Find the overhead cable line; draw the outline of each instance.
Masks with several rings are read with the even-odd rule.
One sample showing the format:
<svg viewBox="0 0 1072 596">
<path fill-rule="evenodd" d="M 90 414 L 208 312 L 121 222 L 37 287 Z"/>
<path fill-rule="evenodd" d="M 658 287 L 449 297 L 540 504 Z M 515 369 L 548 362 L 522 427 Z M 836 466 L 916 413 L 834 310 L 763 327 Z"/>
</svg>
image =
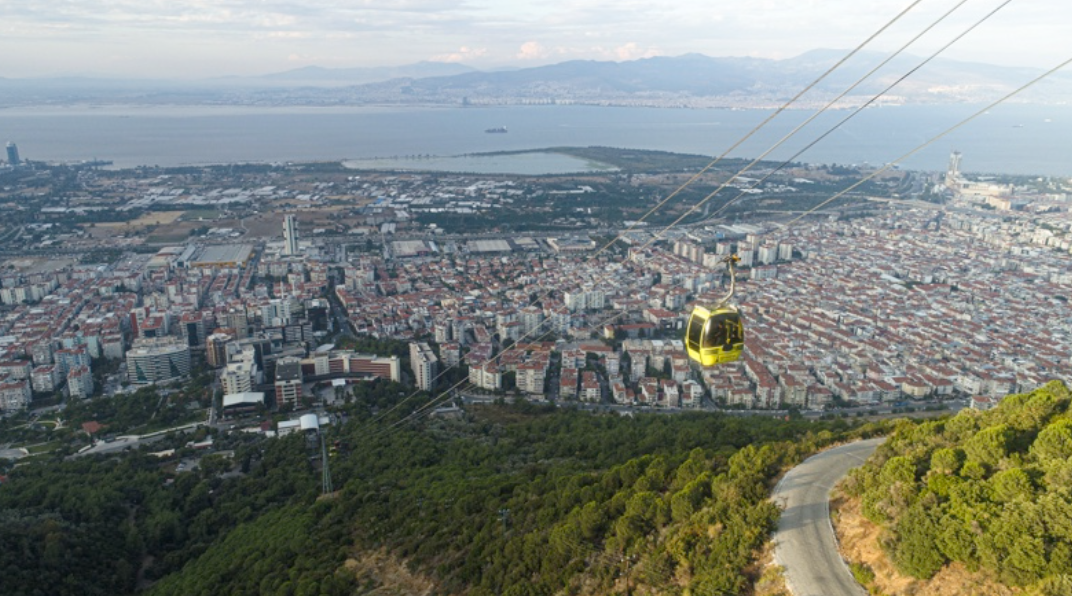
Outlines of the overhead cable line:
<svg viewBox="0 0 1072 596">
<path fill-rule="evenodd" d="M 811 214 L 892 168 L 922 150 L 971 122 L 977 118 L 1019 94 L 1058 71 L 1072 63 L 1072 58 L 1069 58 L 983 108 L 931 138 L 899 157 L 889 162 L 881 168 L 864 177 L 849 187 L 839 192 L 785 224 L 782 228 L 783 231 Z M 416 419 L 420 415 L 411 415 L 397 422 L 388 429 L 388 431 L 396 427 Z M 435 399 L 419 411 L 425 412 L 433 406 Z M 462 384 L 459 384 L 447 390 L 452 391 Z"/>
<path fill-rule="evenodd" d="M 815 87 L 920 3 L 923 0 L 916 0 L 904 9 L 810 83 L 778 108 L 722 153 L 711 161 L 658 203 L 609 242 L 590 256 L 589 260 L 594 259 L 660 209 L 668 202 L 694 183 L 704 174 L 719 163 L 779 115 L 788 109 L 804 95 Z M 860 80 L 849 89 L 858 85 Z M 967 1 L 962 0 L 961 4 Z"/>
<path fill-rule="evenodd" d="M 788 139 L 797 134 L 807 125 L 849 93 L 877 71 L 892 60 L 913 43 L 936 26 L 951 14 L 968 1 L 962 0 L 896 51 L 853 83 L 845 90 L 814 113 L 806 120 L 784 136 L 759 157 L 755 159 L 718 188 L 691 208 L 682 216 L 667 226 L 638 249 L 642 250 L 660 239 L 663 235 L 714 196 L 736 178 L 748 170 L 770 153 L 785 143 Z M 440 403 L 445 403 L 456 389 L 468 383 L 467 379 L 458 382 L 451 387 L 443 391 L 438 398 L 434 398 L 407 415 L 405 419 L 396 422 L 393 426 L 397 425 L 411 418 L 416 417 Z M 776 113 L 755 128 L 744 138 L 705 167 L 701 172 L 705 171 L 715 164 L 747 138 L 772 119 Z M 635 222 L 630 228 L 622 232 L 608 244 L 594 254 L 588 257 L 586 262 L 594 259 L 601 253 L 636 226 L 640 222 Z M 666 199 L 646 214 L 641 220 L 651 215 L 658 208 L 665 204 L 668 199 L 678 193 L 696 179 L 698 174 L 676 190 Z M 821 80 L 830 74 L 834 69 L 830 69 L 810 85 L 808 89 L 812 88 Z M 864 42 L 838 63 L 840 65 L 868 42 Z M 784 105 L 782 109 L 789 106 L 803 95 L 802 91 Z M 531 305 L 548 296 L 550 292 L 546 293 L 529 304 Z M 505 350 L 501 350 L 489 360 L 497 360 Z M 515 343 L 520 343 L 534 332 L 530 331 Z M 871 100 L 871 103 L 892 87 L 892 85 Z M 396 408 L 392 408 L 383 414 L 385 416 Z M 608 319 L 601 322 L 605 324 L 614 319 Z M 904 15 L 903 11 L 894 20 Z M 889 26 L 894 21 L 890 21 L 884 28 Z M 870 37 L 868 41 L 875 38 L 876 34 Z M 541 337 L 548 335 L 549 331 L 544 333 Z M 398 403 L 396 407 L 400 405 L 408 399 Z M 909 75 L 904 75 L 899 82 Z M 445 372 L 435 378 L 440 378 Z M 623 313 L 613 318 L 620 317 Z M 1011 1 L 1006 0 L 1006 4 Z"/>
<path fill-rule="evenodd" d="M 821 203 L 785 224 L 780 230 L 783 231 L 810 214 L 878 176 L 936 142 L 971 122 L 975 119 L 1067 66 L 1072 62 L 1072 58 L 1069 58 L 1023 85 L 950 127 L 901 156 L 889 162 L 881 168 L 858 181 L 849 187 L 837 193 Z"/>
<path fill-rule="evenodd" d="M 744 136 L 689 179 L 609 242 L 587 258 L 585 262 L 590 262 L 612 246 L 618 241 L 689 186 L 728 155 L 797 101 L 806 93 L 811 90 L 919 4 L 923 0 L 915 0 L 814 80 L 752 129 Z M 417 390 L 385 411 L 373 417 L 365 426 L 377 423 L 417 396 L 421 392 Z M 548 290 L 527 305 L 531 306 L 550 296 L 553 290 Z M 452 391 L 468 381 L 460 381 L 446 391 Z M 434 378 L 433 383 L 444 375 L 451 368 L 447 368 Z M 501 349 L 491 360 L 498 359 L 502 353 Z M 860 79 L 850 89 L 859 84 L 864 79 Z M 670 227 L 679 222 L 674 222 Z"/>
<path fill-rule="evenodd" d="M 929 63 L 958 41 L 981 25 L 1013 0 L 1006 0 L 918 64 L 850 113 L 815 139 L 756 181 L 699 223 L 713 220 L 723 211 L 738 200 L 748 191 L 757 187 L 827 137 L 906 79 Z M 962 1 L 922 32 L 914 37 L 896 52 L 869 72 L 868 76 L 874 73 L 965 3 L 967 0 Z M 694 211 L 716 193 L 712 193 L 694 207 L 690 212 Z M 803 124 L 812 121 L 817 114 Z M 685 215 L 677 221 L 682 221 Z"/>
</svg>

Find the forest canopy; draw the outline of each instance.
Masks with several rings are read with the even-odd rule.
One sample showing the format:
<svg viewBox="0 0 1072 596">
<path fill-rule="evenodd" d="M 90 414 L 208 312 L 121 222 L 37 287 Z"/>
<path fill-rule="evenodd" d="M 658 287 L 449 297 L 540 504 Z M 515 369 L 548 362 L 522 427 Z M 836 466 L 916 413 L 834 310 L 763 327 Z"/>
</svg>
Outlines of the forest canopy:
<svg viewBox="0 0 1072 596">
<path fill-rule="evenodd" d="M 951 561 L 961 562 L 971 570 L 989 570 L 1005 585 L 1031 588 L 1037 594 L 1069 594 L 1060 587 L 1072 585 L 1072 396 L 1065 385 L 1055 381 L 1030 393 L 1007 396 L 996 409 L 982 413 L 966 409 L 951 419 L 920 424 L 903 423 L 866 465 L 851 472 L 845 486 L 849 495 L 861 498 L 863 515 L 884 528 L 883 544 L 899 571 L 920 579 L 930 578 Z"/>
<path fill-rule="evenodd" d="M 521 404 L 470 409 L 462 420 L 431 419 L 419 425 L 396 425 L 371 418 L 399 396 L 397 385 L 367 384 L 346 408 L 347 423 L 327 429 L 334 494 L 320 498 L 319 443 L 298 435 L 266 440 L 246 436 L 228 446 L 232 455 L 203 457 L 198 471 L 177 473 L 174 462 L 139 453 L 36 462 L 13 470 L 0 488 L 0 591 L 4 594 L 267 594 L 361 594 L 379 587 L 381 578 L 354 569 L 353 562 L 368 553 L 383 553 L 448 594 L 622 594 L 645 587 L 669 594 L 738 594 L 753 582 L 752 563 L 777 521 L 779 511 L 767 500 L 775 477 L 785 468 L 831 443 L 877 432 L 875 425 L 853 429 L 845 421 L 809 422 L 703 414 L 616 416 Z"/>
</svg>

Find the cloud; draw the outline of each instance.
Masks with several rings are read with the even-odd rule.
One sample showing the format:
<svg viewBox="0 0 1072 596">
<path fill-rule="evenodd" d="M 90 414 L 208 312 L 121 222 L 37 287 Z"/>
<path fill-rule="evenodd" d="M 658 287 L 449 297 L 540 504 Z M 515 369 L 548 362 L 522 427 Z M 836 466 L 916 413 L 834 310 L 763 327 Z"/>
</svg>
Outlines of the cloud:
<svg viewBox="0 0 1072 596">
<path fill-rule="evenodd" d="M 355 3 L 348 0 L 50 0 L 46 2 L 13 3 L 0 1 L 0 21 L 17 22 L 24 27 L 64 26 L 89 30 L 105 28 L 166 31 L 170 33 L 218 31 L 235 33 L 297 28 L 312 30 L 344 30 L 362 21 L 375 25 L 419 26 L 434 22 L 450 21 L 467 0 L 365 0 Z"/>
<path fill-rule="evenodd" d="M 518 52 L 515 57 L 521 60 L 540 60 L 548 58 L 552 53 L 537 41 L 528 41 L 521 45 Z"/>
<path fill-rule="evenodd" d="M 284 65 L 289 55 L 313 56 L 342 65 L 394 65 L 429 59 L 445 62 L 471 61 L 493 66 L 528 65 L 568 59 L 625 60 L 693 52 L 715 56 L 734 55 L 788 57 L 819 47 L 851 48 L 903 9 L 909 0 L 741 0 L 735 3 L 689 0 L 661 3 L 648 0 L 51 0 L 0 0 L 0 55 L 20 58 L 0 62 L 0 76 L 35 76 L 51 71 L 97 71 L 115 55 L 131 57 L 122 65 L 155 75 L 157 61 L 183 65 L 186 71 L 239 74 L 251 67 L 267 72 Z M 1032 0 L 1031 6 L 1012 4 L 974 34 L 957 43 L 947 55 L 960 59 L 1047 66 L 1064 57 L 1072 41 L 1065 33 L 1072 11 L 1069 0 Z M 937 17 L 948 7 L 924 2 L 868 47 L 878 50 L 892 49 Z M 969 3 L 949 22 L 949 30 L 934 32 L 932 46 L 948 38 L 989 9 Z"/>
<path fill-rule="evenodd" d="M 622 61 L 635 60 L 641 58 L 647 58 L 660 55 L 658 50 L 651 48 L 646 49 L 641 47 L 636 42 L 630 42 L 615 49 L 614 54 L 617 59 Z"/>
<path fill-rule="evenodd" d="M 458 63 L 480 58 L 487 54 L 487 48 L 471 48 L 463 45 L 458 51 L 450 53 L 435 55 L 429 59 L 434 62 Z"/>
</svg>

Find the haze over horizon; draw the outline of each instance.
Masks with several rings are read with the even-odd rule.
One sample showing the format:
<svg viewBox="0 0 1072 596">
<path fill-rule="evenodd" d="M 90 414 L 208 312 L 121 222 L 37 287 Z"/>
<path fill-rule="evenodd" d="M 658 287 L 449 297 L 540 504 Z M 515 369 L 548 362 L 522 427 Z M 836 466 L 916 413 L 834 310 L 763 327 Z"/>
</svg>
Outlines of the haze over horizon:
<svg viewBox="0 0 1072 596">
<path fill-rule="evenodd" d="M 336 68 L 395 66 L 424 61 L 459 63 L 483 70 L 544 65 L 575 59 L 623 61 L 646 57 L 697 53 L 713 56 L 749 56 L 778 59 L 792 57 L 817 48 L 854 47 L 912 2 L 906 0 L 795 2 L 787 0 L 749 0 L 718 8 L 698 0 L 684 0 L 669 6 L 634 1 L 576 0 L 490 2 L 486 0 L 367 0 L 358 7 L 336 0 L 279 0 L 268 5 L 250 0 L 181 0 L 153 5 L 122 0 L 88 0 L 58 4 L 0 3 L 0 54 L 14 58 L 0 63 L 0 77 L 97 76 L 119 78 L 202 78 L 263 75 L 309 66 Z M 1072 18 L 1072 6 L 1055 0 L 1013 2 L 943 55 L 947 58 L 1005 66 L 1050 67 L 1072 54 L 1072 43 L 1062 26 Z M 922 2 L 867 48 L 881 51 L 894 49 L 956 4 L 956 0 Z M 1001 2 L 971 0 L 912 49 L 922 54 L 934 50 Z"/>
</svg>

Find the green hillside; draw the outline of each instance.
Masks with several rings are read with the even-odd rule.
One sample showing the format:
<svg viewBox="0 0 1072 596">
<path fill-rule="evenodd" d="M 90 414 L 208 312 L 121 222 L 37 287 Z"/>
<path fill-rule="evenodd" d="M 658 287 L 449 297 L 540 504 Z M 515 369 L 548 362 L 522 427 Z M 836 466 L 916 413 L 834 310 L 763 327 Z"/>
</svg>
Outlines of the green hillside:
<svg viewBox="0 0 1072 596">
<path fill-rule="evenodd" d="M 360 442 L 359 432 L 348 433 L 358 447 L 351 457 L 337 461 L 334 474 L 349 478 L 337 499 L 297 505 L 240 528 L 152 591 L 160 595 L 213 594 L 222 586 L 237 594 L 350 594 L 355 578 L 344 570 L 344 560 L 359 551 L 385 549 L 436 584 L 438 593 L 483 595 L 606 594 L 648 589 L 661 593 L 738 594 L 747 590 L 751 580 L 745 570 L 777 521 L 778 511 L 768 500 L 770 482 L 781 469 L 835 439 L 835 434 L 809 423 L 701 415 L 621 417 L 525 408 L 521 411 L 494 409 L 473 422 L 443 422 L 423 431 L 398 432 L 379 440 Z"/>
<path fill-rule="evenodd" d="M 971 570 L 989 570 L 1005 585 L 1030 587 L 1029 593 L 1072 595 L 1072 395 L 1062 383 L 1053 382 L 1028 394 L 1007 396 L 996 409 L 983 413 L 966 410 L 951 419 L 920 424 L 903 423 L 865 466 L 853 471 L 845 484 L 847 494 L 861 498 L 863 514 L 885 529 L 884 548 L 900 572 L 919 578 L 930 578 L 950 561 L 962 562 Z"/>
<path fill-rule="evenodd" d="M 354 560 L 378 552 L 435 587 L 434 594 L 507 595 L 596 594 L 745 594 L 751 590 L 754 558 L 777 521 L 778 511 L 766 498 L 779 471 L 830 443 L 875 431 L 873 427 L 853 430 L 843 421 L 817 423 L 703 414 L 616 416 L 523 405 L 482 407 L 460 420 L 431 420 L 411 426 L 369 422 L 369 404 L 398 393 L 385 384 L 348 407 L 349 423 L 330 429 L 329 444 L 340 443 L 331 461 L 336 494 L 320 499 L 317 449 L 298 434 L 281 439 L 242 438 L 231 459 L 209 456 L 198 471 L 181 473 L 145 453 L 38 463 L 13 470 L 0 489 L 0 589 L 4 595 L 125 594 L 365 594 L 381 587 L 383 578 L 354 567 Z"/>
</svg>

